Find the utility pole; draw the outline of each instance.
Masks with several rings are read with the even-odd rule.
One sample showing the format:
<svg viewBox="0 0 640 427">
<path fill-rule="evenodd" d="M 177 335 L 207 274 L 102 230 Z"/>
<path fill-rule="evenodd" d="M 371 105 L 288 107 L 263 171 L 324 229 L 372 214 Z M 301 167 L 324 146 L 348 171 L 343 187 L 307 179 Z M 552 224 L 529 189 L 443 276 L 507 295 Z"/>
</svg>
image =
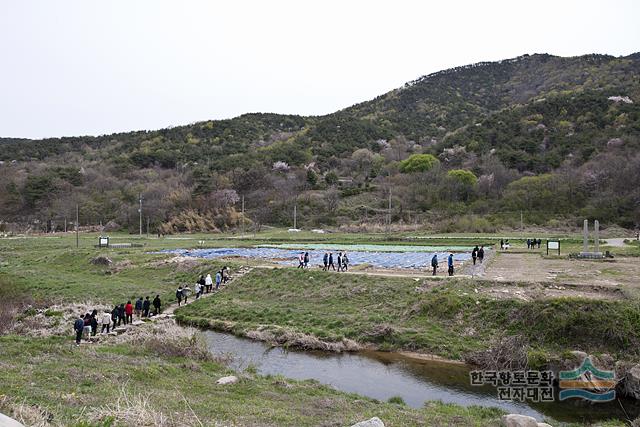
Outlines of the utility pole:
<svg viewBox="0 0 640 427">
<path fill-rule="evenodd" d="M 76 225 L 75 223 L 76 229 L 76 246 L 78 249 L 79 245 L 79 206 L 80 205 L 76 204 Z"/>
<path fill-rule="evenodd" d="M 242 199 L 242 217 L 241 215 L 242 223 L 242 237 L 244 237 L 245 233 L 245 199 L 243 194 Z"/>
<path fill-rule="evenodd" d="M 140 192 L 139 195 L 139 236 L 142 237 L 142 197 Z"/>
<path fill-rule="evenodd" d="M 150 218 L 151 217 L 147 216 L 147 221 L 146 230 L 147 240 L 149 237 L 149 232 Z"/>
<path fill-rule="evenodd" d="M 294 205 L 294 224 L 293 228 L 296 229 L 297 229 L 297 200 Z"/>
<path fill-rule="evenodd" d="M 523 225 L 523 213 L 524 212 L 520 211 L 520 226 L 521 232 L 524 232 Z"/>
<path fill-rule="evenodd" d="M 392 201 L 391 196 L 392 198 L 391 188 L 389 189 L 388 208 L 387 228 L 387 233 L 391 232 L 390 231 L 391 217 Z"/>
</svg>

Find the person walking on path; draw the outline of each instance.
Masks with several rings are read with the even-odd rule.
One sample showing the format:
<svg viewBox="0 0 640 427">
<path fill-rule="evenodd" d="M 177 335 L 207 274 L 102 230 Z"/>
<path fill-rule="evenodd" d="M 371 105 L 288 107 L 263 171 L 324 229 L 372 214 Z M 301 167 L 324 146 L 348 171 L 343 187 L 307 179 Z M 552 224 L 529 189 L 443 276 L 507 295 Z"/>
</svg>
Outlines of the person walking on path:
<svg viewBox="0 0 640 427">
<path fill-rule="evenodd" d="M 143 303 L 143 317 L 149 317 L 149 314 L 151 303 L 149 299 L 149 296 L 146 296 L 146 298 Z"/>
<path fill-rule="evenodd" d="M 298 259 L 299 265 L 298 264 L 297 268 L 304 268 L 304 252 L 302 252 L 298 255 Z"/>
<path fill-rule="evenodd" d="M 175 295 L 178 302 L 178 306 L 180 306 L 182 301 L 183 294 L 183 290 L 182 286 L 179 286 L 177 290 Z"/>
<path fill-rule="evenodd" d="M 130 300 L 129 300 L 125 306 L 125 324 L 131 324 L 133 321 L 133 306 Z"/>
<path fill-rule="evenodd" d="M 454 268 L 453 253 L 450 253 L 450 254 L 448 258 L 448 272 L 449 276 L 453 276 L 454 274 Z"/>
<path fill-rule="evenodd" d="M 346 252 L 343 252 L 342 260 L 343 266 L 343 270 L 345 273 L 348 269 L 349 260 Z"/>
<path fill-rule="evenodd" d="M 484 257 L 484 246 L 481 246 L 479 250 L 478 251 L 478 260 L 480 264 L 482 264 Z"/>
<path fill-rule="evenodd" d="M 111 317 L 113 324 L 113 329 L 115 330 L 116 327 L 119 323 L 119 309 L 117 304 L 111 312 Z"/>
<path fill-rule="evenodd" d="M 136 300 L 135 305 L 135 313 L 137 318 L 140 319 L 142 314 L 143 304 L 143 297 L 141 296 Z"/>
<path fill-rule="evenodd" d="M 111 314 L 108 310 L 104 310 L 106 311 L 102 314 L 101 323 L 101 334 L 105 334 L 105 329 L 107 334 L 110 332 L 110 327 L 112 319 L 111 318 Z"/>
<path fill-rule="evenodd" d="M 206 292 L 208 293 L 212 291 L 213 286 L 213 282 L 212 278 L 210 274 L 207 274 L 205 281 Z"/>
<path fill-rule="evenodd" d="M 92 321 L 90 313 L 86 313 L 84 317 L 84 325 L 83 336 L 84 336 L 86 340 L 91 334 L 92 329 L 91 325 Z"/>
<path fill-rule="evenodd" d="M 326 251 L 323 257 L 323 271 L 327 271 L 328 269 L 328 260 L 329 256 L 327 252 Z"/>
<path fill-rule="evenodd" d="M 195 287 L 195 296 L 196 300 L 200 298 L 201 286 L 199 282 L 196 282 Z"/>
<path fill-rule="evenodd" d="M 219 270 L 216 274 L 216 291 L 219 290 L 220 285 L 222 281 L 222 272 L 220 271 Z"/>
<path fill-rule="evenodd" d="M 473 250 L 472 253 L 472 257 L 473 265 L 476 265 L 476 261 L 478 252 L 479 249 L 477 245 L 476 245 Z"/>
<path fill-rule="evenodd" d="M 504 239 L 501 239 L 500 242 L 500 249 L 503 250 L 504 250 Z"/>
<path fill-rule="evenodd" d="M 433 271 L 432 275 L 435 277 L 438 266 L 438 258 L 437 254 L 434 254 L 431 260 L 431 265 L 433 269 Z"/>
<path fill-rule="evenodd" d="M 526 243 L 527 245 L 527 249 L 531 249 L 531 239 L 527 239 Z"/>
<path fill-rule="evenodd" d="M 222 277 L 222 284 L 226 284 L 229 279 L 229 268 L 226 266 L 224 266 L 221 271 Z"/>
<path fill-rule="evenodd" d="M 74 330 L 76 334 L 76 338 L 75 339 L 76 345 L 80 345 L 85 324 L 84 323 L 83 315 L 81 313 L 78 318 L 75 320 L 74 325 Z"/>
<path fill-rule="evenodd" d="M 185 304 L 189 303 L 188 302 L 188 296 L 190 295 L 191 291 L 189 287 L 188 286 L 184 286 L 186 287 L 182 288 L 182 295 L 184 303 Z"/>
<path fill-rule="evenodd" d="M 340 272 L 342 271 L 342 252 L 339 252 L 337 256 L 337 271 Z"/>
<path fill-rule="evenodd" d="M 334 271 L 336 270 L 333 259 L 333 253 L 331 252 L 330 251 L 328 261 L 328 265 L 327 270 L 333 269 Z"/>
<path fill-rule="evenodd" d="M 305 252 L 304 259 L 304 268 L 308 268 L 309 260 L 310 262 L 310 257 L 308 252 Z"/>
<path fill-rule="evenodd" d="M 201 291 L 203 294 L 206 288 L 206 281 L 204 275 L 200 275 L 198 282 L 200 284 L 201 288 Z"/>
<path fill-rule="evenodd" d="M 118 309 L 118 325 L 119 327 L 121 323 L 125 323 L 123 324 L 126 325 L 125 308 L 125 304 L 120 304 L 119 308 Z"/>
<path fill-rule="evenodd" d="M 90 317 L 91 336 L 95 336 L 97 334 L 98 322 L 98 313 L 96 309 L 94 309 L 91 314 Z"/>
<path fill-rule="evenodd" d="M 161 306 L 161 301 L 159 295 L 156 295 L 156 296 L 153 301 L 154 311 L 154 315 L 158 315 L 160 314 Z"/>
</svg>

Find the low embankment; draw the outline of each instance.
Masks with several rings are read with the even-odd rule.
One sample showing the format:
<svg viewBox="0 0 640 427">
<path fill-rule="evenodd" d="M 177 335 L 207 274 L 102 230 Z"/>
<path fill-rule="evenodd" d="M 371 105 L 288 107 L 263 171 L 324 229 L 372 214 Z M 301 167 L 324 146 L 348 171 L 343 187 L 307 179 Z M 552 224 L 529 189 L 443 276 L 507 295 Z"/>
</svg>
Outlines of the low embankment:
<svg viewBox="0 0 640 427">
<path fill-rule="evenodd" d="M 640 358 L 640 305 L 635 301 L 574 298 L 548 298 L 531 301 L 491 297 L 487 289 L 493 284 L 469 279 L 445 280 L 419 280 L 411 278 L 346 275 L 288 269 L 276 270 L 256 269 L 219 294 L 182 308 L 175 313 L 179 321 L 202 327 L 228 331 L 240 335 L 295 347 L 331 350 L 354 350 L 365 347 L 386 350 L 402 350 L 428 353 L 456 360 L 465 359 L 482 363 L 482 353 L 494 347 L 515 345 L 520 351 L 502 351 L 505 364 L 538 367 L 573 350 L 611 354 L 614 358 L 635 361 Z"/>
</svg>

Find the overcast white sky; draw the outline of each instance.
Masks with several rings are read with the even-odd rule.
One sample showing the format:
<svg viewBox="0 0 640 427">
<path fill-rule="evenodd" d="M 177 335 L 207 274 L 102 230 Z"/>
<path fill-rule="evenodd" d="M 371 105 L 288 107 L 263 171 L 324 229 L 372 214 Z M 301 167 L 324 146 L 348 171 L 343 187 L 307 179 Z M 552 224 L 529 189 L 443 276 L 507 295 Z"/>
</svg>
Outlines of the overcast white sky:
<svg viewBox="0 0 640 427">
<path fill-rule="evenodd" d="M 230 118 L 246 112 L 270 112 L 312 115 L 328 113 L 374 97 L 427 73 L 484 60 L 497 60 L 529 53 L 549 53 L 570 56 L 596 52 L 621 56 L 640 51 L 640 0 L 576 1 L 560 0 L 516 1 L 464 1 L 254 0 L 173 0 L 0 0 L 0 136 L 39 137 L 113 133 L 117 131 L 152 129 L 210 119 Z"/>
</svg>

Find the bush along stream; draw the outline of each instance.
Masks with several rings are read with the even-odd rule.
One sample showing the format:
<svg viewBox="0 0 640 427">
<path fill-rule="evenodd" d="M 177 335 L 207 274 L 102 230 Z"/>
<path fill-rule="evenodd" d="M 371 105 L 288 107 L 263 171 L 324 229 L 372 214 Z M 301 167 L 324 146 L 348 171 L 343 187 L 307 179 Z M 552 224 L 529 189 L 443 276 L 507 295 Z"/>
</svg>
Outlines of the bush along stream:
<svg viewBox="0 0 640 427">
<path fill-rule="evenodd" d="M 640 332 L 640 308 L 636 302 L 622 299 L 591 299 L 574 297 L 548 298 L 526 301 L 517 299 L 488 297 L 483 288 L 492 284 L 467 279 L 419 282 L 411 278 L 340 275 L 309 271 L 255 269 L 220 294 L 178 310 L 175 315 L 180 322 L 260 340 L 293 349 L 341 351 L 374 350 L 424 353 L 469 363 L 479 368 L 500 370 L 536 369 L 558 371 L 576 368 L 588 353 L 596 366 L 616 373 L 618 395 L 636 399 L 640 396 Z M 636 413 L 636 403 L 625 399 L 623 408 L 631 415 Z M 608 407 L 593 405 L 596 412 L 624 415 Z M 588 416 L 582 408 L 575 416 Z M 576 410 L 567 408 L 567 416 Z"/>
</svg>

